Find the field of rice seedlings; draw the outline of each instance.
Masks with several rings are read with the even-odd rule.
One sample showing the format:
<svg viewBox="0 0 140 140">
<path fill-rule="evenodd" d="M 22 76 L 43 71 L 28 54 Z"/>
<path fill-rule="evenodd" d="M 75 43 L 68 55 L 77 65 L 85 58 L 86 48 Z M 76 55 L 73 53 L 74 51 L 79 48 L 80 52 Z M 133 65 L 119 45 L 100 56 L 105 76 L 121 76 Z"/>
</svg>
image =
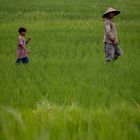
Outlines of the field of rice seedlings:
<svg viewBox="0 0 140 140">
<path fill-rule="evenodd" d="M 0 65 L 0 140 L 113 140 L 140 140 L 140 60 L 140 36 L 140 14 L 139 10 L 140 4 L 139 0 L 130 1 L 130 0 L 78 0 L 33 0 L 21 0 L 0 0 Z M 116 61 L 109 64 L 105 63 L 104 45 L 102 40 L 104 31 L 102 15 L 109 6 L 121 10 L 121 14 L 115 18 L 121 47 L 125 54 Z M 22 26 L 28 29 L 27 36 L 31 37 L 31 41 L 28 47 L 31 53 L 29 56 L 29 65 L 15 65 L 18 33 L 18 28 Z"/>
</svg>

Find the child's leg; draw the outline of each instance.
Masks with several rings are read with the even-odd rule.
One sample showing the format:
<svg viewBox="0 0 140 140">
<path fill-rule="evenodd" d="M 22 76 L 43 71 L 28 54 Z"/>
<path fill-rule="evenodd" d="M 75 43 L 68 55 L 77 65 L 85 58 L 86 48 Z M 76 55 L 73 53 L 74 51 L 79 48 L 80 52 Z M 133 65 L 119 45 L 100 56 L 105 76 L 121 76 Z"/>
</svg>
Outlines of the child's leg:
<svg viewBox="0 0 140 140">
<path fill-rule="evenodd" d="M 20 64 L 22 61 L 21 57 L 20 59 L 19 57 L 16 61 L 16 64 Z"/>
<path fill-rule="evenodd" d="M 22 57 L 22 62 L 23 64 L 27 64 L 29 61 L 28 57 L 24 57 L 23 59 Z"/>
</svg>

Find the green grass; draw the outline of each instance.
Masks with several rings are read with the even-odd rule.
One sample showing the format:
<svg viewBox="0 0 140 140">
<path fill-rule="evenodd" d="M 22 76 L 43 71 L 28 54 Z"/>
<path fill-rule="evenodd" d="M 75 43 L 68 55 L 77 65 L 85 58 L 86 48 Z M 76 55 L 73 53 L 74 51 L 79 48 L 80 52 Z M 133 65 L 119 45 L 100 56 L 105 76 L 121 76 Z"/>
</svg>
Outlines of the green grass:
<svg viewBox="0 0 140 140">
<path fill-rule="evenodd" d="M 139 10 L 140 4 L 139 0 L 132 1 L 126 0 L 76 0 L 39 0 L 30 1 L 24 0 L 20 1 L 16 0 L 0 0 L 0 64 L 0 140 L 113 140 L 140 140 L 140 134 L 140 70 L 139 72 L 140 64 L 140 43 L 140 14 Z M 117 26 L 121 46 L 125 55 L 115 62 L 108 65 L 104 63 L 103 30 L 103 21 L 101 17 L 106 8 L 110 5 L 121 10 L 121 15 L 116 18 Z M 16 47 L 18 34 L 17 31 L 20 26 L 25 26 L 28 30 L 27 36 L 31 36 L 32 40 L 28 47 L 31 52 L 29 57 L 30 61 L 29 65 L 25 65 L 16 66 L 15 61 Z"/>
</svg>

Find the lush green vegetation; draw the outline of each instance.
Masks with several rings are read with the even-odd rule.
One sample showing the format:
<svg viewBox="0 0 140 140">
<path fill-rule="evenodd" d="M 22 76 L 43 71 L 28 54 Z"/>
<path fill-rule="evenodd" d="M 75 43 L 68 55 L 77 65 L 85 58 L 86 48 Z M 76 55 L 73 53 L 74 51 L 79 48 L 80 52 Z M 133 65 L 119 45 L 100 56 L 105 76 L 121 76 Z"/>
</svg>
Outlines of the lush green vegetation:
<svg viewBox="0 0 140 140">
<path fill-rule="evenodd" d="M 140 43 L 140 14 L 139 10 L 140 4 L 139 0 L 130 1 L 130 0 L 50 0 L 21 0 L 0 0 L 0 61 L 0 116 L 0 140 L 94 140 L 136 140 L 140 139 L 140 69 Z M 104 49 L 102 40 L 103 36 L 103 22 L 101 16 L 109 5 L 121 10 L 121 15 L 116 18 L 121 46 L 125 55 L 115 62 L 106 65 L 104 61 Z M 15 58 L 17 38 L 18 36 L 17 29 L 21 26 L 27 27 L 28 31 L 27 36 L 31 36 L 32 40 L 28 47 L 31 52 L 30 57 L 30 64 L 17 66 L 15 64 L 16 56 Z"/>
</svg>

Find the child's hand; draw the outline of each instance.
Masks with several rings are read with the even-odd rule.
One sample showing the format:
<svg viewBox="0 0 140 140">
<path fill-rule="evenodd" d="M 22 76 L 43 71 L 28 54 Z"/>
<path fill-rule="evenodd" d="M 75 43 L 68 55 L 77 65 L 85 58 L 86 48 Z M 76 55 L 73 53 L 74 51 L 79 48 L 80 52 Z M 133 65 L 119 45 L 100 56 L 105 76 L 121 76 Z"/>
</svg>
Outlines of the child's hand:
<svg viewBox="0 0 140 140">
<path fill-rule="evenodd" d="M 29 41 L 32 39 L 29 37 L 28 40 Z"/>
<path fill-rule="evenodd" d="M 26 42 L 27 45 L 30 41 L 32 39 L 29 37 Z"/>
</svg>

